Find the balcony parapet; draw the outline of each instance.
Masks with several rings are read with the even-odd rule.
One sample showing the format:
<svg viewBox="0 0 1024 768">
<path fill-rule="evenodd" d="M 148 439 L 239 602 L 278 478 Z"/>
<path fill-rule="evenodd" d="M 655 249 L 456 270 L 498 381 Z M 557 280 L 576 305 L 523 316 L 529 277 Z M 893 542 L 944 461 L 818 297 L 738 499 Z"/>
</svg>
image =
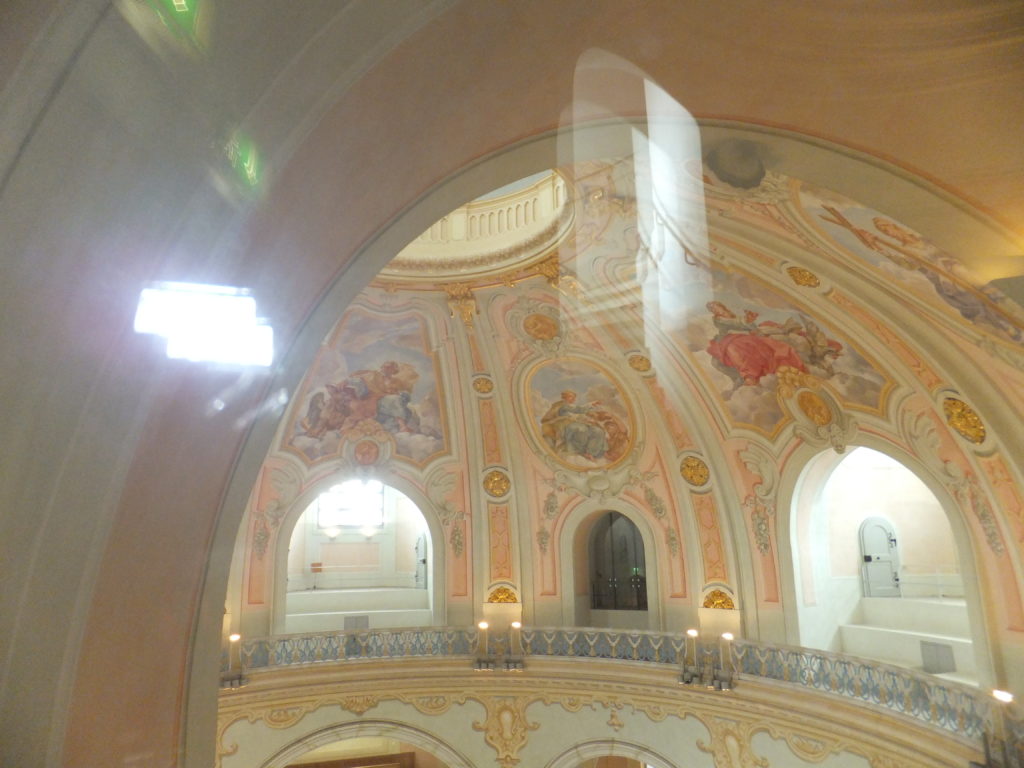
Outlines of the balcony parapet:
<svg viewBox="0 0 1024 768">
<path fill-rule="evenodd" d="M 399 630 L 372 630 L 276 636 L 244 640 L 240 659 L 246 673 L 320 663 L 351 663 L 422 657 L 464 658 L 468 664 L 481 657 L 523 659 L 528 665 L 530 658 L 587 659 L 682 667 L 688 658 L 687 636 L 674 633 L 584 628 L 524 628 L 517 632 L 491 632 L 484 642 L 483 633 L 474 628 L 423 628 Z M 969 741 L 996 740 L 1024 755 L 1024 723 L 1015 706 L 1003 705 L 981 690 L 911 670 L 848 655 L 736 639 L 730 644 L 725 664 L 732 671 L 739 687 L 744 679 L 809 689 L 903 716 Z M 717 638 L 688 651 L 709 655 L 717 666 L 721 661 Z"/>
</svg>

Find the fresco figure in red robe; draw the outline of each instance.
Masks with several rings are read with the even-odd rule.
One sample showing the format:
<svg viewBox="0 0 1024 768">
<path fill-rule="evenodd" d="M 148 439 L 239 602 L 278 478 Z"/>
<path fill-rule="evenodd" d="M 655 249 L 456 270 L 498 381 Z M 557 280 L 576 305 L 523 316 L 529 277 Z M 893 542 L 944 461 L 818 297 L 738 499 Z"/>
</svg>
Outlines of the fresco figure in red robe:
<svg viewBox="0 0 1024 768">
<path fill-rule="evenodd" d="M 720 367 L 736 381 L 737 386 L 755 386 L 765 376 L 776 373 L 781 367 L 787 366 L 806 373 L 808 369 L 796 349 L 786 339 L 792 334 L 803 335 L 799 321 L 791 318 L 783 325 L 770 321 L 756 322 L 758 314 L 750 310 L 746 311 L 742 320 L 721 301 L 711 301 L 706 304 L 718 333 L 709 343 L 707 351 Z"/>
</svg>

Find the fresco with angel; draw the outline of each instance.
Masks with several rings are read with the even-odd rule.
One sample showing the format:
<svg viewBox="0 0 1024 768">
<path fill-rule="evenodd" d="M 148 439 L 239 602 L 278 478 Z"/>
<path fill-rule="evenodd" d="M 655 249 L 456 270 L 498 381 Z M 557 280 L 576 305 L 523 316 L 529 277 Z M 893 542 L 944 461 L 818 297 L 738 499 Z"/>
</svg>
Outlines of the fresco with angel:
<svg viewBox="0 0 1024 768">
<path fill-rule="evenodd" d="M 829 383 L 848 402 L 876 410 L 880 408 L 887 379 L 868 359 L 837 332 L 805 310 L 797 307 L 784 295 L 751 276 L 712 267 L 712 300 L 706 302 L 701 312 L 690 317 L 685 328 L 687 346 L 706 370 L 734 419 L 770 433 L 784 416 L 775 393 L 779 377 L 785 375 L 808 375 Z"/>
<path fill-rule="evenodd" d="M 323 347 L 304 385 L 297 416 L 286 439 L 289 446 L 311 461 L 336 453 L 342 441 L 358 434 L 387 433 L 394 442 L 396 455 L 421 463 L 445 448 L 445 437 L 436 375 L 423 322 L 417 316 L 382 317 L 354 309 L 346 316 L 331 340 Z"/>
</svg>

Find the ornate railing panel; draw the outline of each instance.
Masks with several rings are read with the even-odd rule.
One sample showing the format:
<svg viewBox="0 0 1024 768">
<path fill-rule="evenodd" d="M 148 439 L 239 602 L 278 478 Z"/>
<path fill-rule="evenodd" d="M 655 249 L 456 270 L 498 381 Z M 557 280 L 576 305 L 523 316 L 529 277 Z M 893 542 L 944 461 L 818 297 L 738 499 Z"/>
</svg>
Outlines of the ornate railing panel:
<svg viewBox="0 0 1024 768">
<path fill-rule="evenodd" d="M 583 628 L 540 628 L 484 633 L 474 628 L 424 628 L 400 630 L 369 630 L 270 637 L 243 641 L 240 656 L 245 671 L 323 662 L 424 657 L 460 657 L 468 659 L 509 656 L 599 659 L 681 666 L 687 654 L 687 638 L 683 635 L 653 632 Z M 760 678 L 823 692 L 910 717 L 956 735 L 972 739 L 1003 733 L 1010 748 L 1024 749 L 1024 725 L 983 691 L 903 668 L 835 653 L 737 640 L 730 645 L 729 661 L 738 678 Z M 719 646 L 716 641 L 689 650 L 719 665 Z"/>
</svg>

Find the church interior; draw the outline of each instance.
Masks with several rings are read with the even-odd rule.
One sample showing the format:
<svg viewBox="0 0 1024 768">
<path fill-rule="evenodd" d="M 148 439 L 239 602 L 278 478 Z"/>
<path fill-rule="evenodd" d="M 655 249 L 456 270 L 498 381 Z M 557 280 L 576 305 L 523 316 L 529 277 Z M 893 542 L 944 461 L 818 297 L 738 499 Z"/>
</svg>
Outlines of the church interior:
<svg viewBox="0 0 1024 768">
<path fill-rule="evenodd" d="M 1024 571 L 1024 5 L 1008 0 L 813 3 L 568 0 L 11 0 L 0 12 L 0 424 L 8 444 L 0 468 L 0 764 L 15 766 L 401 768 L 856 768 L 1024 766 Z"/>
</svg>

